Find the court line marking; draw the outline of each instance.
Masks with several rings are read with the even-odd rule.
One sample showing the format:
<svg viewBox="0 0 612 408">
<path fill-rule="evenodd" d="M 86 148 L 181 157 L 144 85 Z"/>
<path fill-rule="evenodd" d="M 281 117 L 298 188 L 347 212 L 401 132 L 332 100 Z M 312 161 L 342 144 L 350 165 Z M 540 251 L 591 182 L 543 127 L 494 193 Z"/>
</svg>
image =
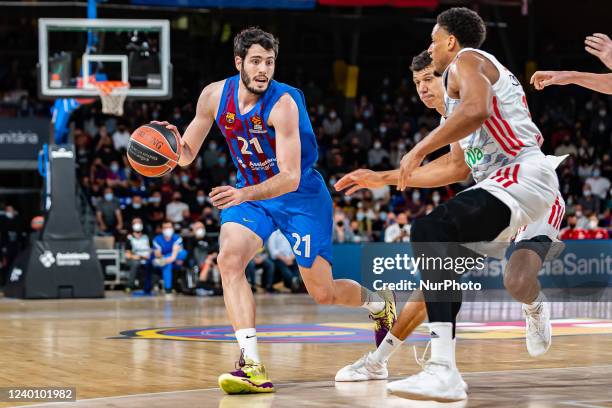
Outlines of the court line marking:
<svg viewBox="0 0 612 408">
<path fill-rule="evenodd" d="M 194 392 L 203 392 L 220 391 L 219 387 L 207 388 L 184 390 L 156 392 L 124 395 L 83 399 L 75 401 L 57 402 L 46 402 L 42 404 L 28 405 L 25 407 L 43 407 L 57 406 L 64 404 L 72 404 L 82 402 L 86 402 L 107 400 L 131 398 L 135 397 L 158 396 L 169 394 L 178 394 Z M 527 373 L 535 371 L 550 371 L 576 369 L 612 368 L 612 365 L 597 365 L 593 366 L 556 367 L 546 368 L 540 368 L 513 370 L 479 371 L 461 373 L 465 377 L 472 375 L 483 375 L 505 373 L 518 373 L 523 372 Z M 280 383 L 274 386 L 278 388 L 285 388 L 296 385 L 305 385 L 314 386 L 330 384 L 335 382 L 330 380 L 324 380 L 320 381 L 307 381 Z M 569 403 L 592 402 L 606 402 L 612 400 L 594 400 L 592 401 L 556 401 L 565 404 Z M 392 381 L 405 378 L 402 376 L 395 376 L 387 378 Z M 599 406 L 587 406 L 583 408 L 606 408 Z M 581 407 L 581 405 L 575 405 Z"/>
</svg>

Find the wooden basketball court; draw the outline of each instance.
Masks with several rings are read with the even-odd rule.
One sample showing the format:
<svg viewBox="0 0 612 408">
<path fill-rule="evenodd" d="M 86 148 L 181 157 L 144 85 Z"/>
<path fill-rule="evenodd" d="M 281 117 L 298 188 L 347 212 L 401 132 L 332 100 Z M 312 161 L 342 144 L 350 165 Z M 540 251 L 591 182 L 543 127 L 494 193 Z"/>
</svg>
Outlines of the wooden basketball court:
<svg viewBox="0 0 612 408">
<path fill-rule="evenodd" d="M 51 386 L 76 387 L 78 403 L 0 403 L 1 407 L 17 405 L 99 407 L 342 407 L 492 407 L 612 407 L 612 306 L 608 303 L 558 303 L 553 306 L 554 334 L 552 349 L 543 357 L 535 359 L 528 356 L 524 343 L 520 305 L 513 303 L 465 303 L 460 316 L 461 326 L 458 330 L 457 362 L 470 388 L 468 402 L 450 404 L 412 401 L 385 394 L 385 380 L 366 383 L 334 383 L 333 378 L 339 368 L 357 359 L 372 347 L 371 324 L 364 310 L 317 306 L 307 295 L 261 295 L 257 296 L 260 353 L 277 388 L 277 394 L 264 395 L 226 396 L 217 388 L 217 375 L 233 368 L 238 356 L 237 344 L 231 338 L 222 298 L 178 297 L 170 302 L 160 298 L 133 298 L 110 294 L 106 299 L 91 300 L 37 301 L 0 299 L 0 387 Z M 421 328 L 392 358 L 389 375 L 395 379 L 417 372 L 419 368 L 414 359 L 412 345 L 416 346 L 420 356 L 426 345 L 426 332 Z"/>
</svg>

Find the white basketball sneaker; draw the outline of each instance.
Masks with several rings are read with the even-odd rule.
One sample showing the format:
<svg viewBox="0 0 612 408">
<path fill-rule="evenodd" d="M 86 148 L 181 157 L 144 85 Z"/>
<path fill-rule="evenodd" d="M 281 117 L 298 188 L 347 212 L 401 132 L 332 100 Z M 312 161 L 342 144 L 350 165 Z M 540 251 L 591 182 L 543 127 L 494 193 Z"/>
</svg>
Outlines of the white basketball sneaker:
<svg viewBox="0 0 612 408">
<path fill-rule="evenodd" d="M 335 377 L 335 381 L 340 382 L 351 382 L 386 379 L 388 377 L 387 362 L 381 363 L 374 361 L 371 357 L 371 352 L 368 353 L 352 364 L 344 367 L 338 371 Z"/>
<path fill-rule="evenodd" d="M 521 306 L 526 319 L 526 344 L 529 354 L 534 357 L 544 354 L 550 347 L 552 340 L 552 325 L 550 319 L 550 305 L 548 302 L 542 301 L 536 307 L 532 308 L 524 304 Z"/>
<path fill-rule="evenodd" d="M 459 401 L 467 399 L 467 395 L 466 391 L 467 387 L 456 367 L 447 362 L 429 360 L 422 365 L 423 370 L 419 373 L 402 380 L 394 381 L 387 384 L 387 391 L 392 394 L 400 397 L 417 400 L 431 400 L 441 402 L 448 402 Z"/>
</svg>

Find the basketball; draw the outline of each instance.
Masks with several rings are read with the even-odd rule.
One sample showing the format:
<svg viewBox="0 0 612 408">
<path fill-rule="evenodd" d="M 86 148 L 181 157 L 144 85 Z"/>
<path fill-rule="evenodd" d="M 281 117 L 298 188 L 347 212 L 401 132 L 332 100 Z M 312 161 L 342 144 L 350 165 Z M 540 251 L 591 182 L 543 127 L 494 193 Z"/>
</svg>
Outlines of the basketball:
<svg viewBox="0 0 612 408">
<path fill-rule="evenodd" d="M 131 135 L 128 143 L 127 152 L 128 160 L 132 168 L 142 175 L 149 177 L 159 177 L 173 170 L 177 165 L 181 152 L 181 146 L 179 138 L 176 134 L 161 125 L 155 124 L 148 124 L 138 127 Z"/>
</svg>

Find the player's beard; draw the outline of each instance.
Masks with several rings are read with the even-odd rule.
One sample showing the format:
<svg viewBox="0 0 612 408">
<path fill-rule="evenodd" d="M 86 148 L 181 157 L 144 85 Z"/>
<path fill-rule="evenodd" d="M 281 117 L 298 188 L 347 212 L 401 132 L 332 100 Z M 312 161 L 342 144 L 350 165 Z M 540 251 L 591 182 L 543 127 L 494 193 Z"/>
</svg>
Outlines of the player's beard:
<svg viewBox="0 0 612 408">
<path fill-rule="evenodd" d="M 252 80 L 248 75 L 244 69 L 244 64 L 240 73 L 242 83 L 246 88 L 248 91 L 256 95 L 261 95 L 266 92 L 267 88 L 263 90 L 260 90 L 250 86 Z M 268 85 L 269 87 L 269 82 L 271 79 L 270 77 L 268 80 Z"/>
</svg>

